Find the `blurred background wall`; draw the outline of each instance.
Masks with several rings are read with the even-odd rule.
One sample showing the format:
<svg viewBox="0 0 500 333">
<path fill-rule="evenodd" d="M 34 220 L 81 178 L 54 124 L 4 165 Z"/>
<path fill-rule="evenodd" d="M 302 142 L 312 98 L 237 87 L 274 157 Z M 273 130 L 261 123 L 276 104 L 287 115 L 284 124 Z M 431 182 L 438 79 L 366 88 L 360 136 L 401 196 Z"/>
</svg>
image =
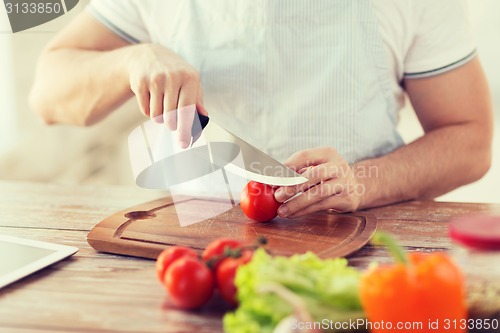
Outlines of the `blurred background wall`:
<svg viewBox="0 0 500 333">
<path fill-rule="evenodd" d="M 6 16 L 0 18 L 0 179 L 37 181 L 74 184 L 79 183 L 129 185 L 134 185 L 129 164 L 127 146 L 127 137 L 131 130 L 145 119 L 139 113 L 133 100 L 102 122 L 90 128 L 78 128 L 58 125 L 54 126 L 46 126 L 33 113 L 29 108 L 27 98 L 33 78 L 37 56 L 51 37 L 79 13 L 89 1 L 84 0 L 74 9 L 62 17 L 46 24 L 14 35 L 10 33 Z M 490 83 L 495 106 L 496 126 L 493 167 L 482 180 L 454 191 L 444 196 L 439 200 L 479 202 L 500 202 L 500 63 L 500 44 L 497 37 L 500 32 L 500 0 L 469 0 L 471 22 L 476 34 L 480 56 Z M 411 141 L 422 134 L 422 130 L 412 110 L 409 107 L 401 113 L 400 131 L 406 141 Z"/>
<path fill-rule="evenodd" d="M 496 0 L 468 0 L 470 15 L 470 21 L 476 37 L 478 48 L 479 56 L 488 79 L 492 96 L 495 115 L 495 128 L 493 152 L 493 163 L 491 169 L 482 179 L 472 184 L 464 186 L 441 197 L 437 200 L 448 201 L 485 202 L 500 202 L 500 60 L 500 44 L 498 36 L 500 32 L 500 21 L 498 18 L 500 14 L 500 1 Z M 399 125 L 400 131 L 406 142 L 410 141 L 423 134 L 423 132 L 413 111 L 409 107 L 402 112 Z"/>
<path fill-rule="evenodd" d="M 127 139 L 129 132 L 145 119 L 137 110 L 133 100 L 104 121 L 90 128 L 80 128 L 62 125 L 46 126 L 32 111 L 28 105 L 28 96 L 33 80 L 37 57 L 50 39 L 63 27 L 82 11 L 89 1 L 81 0 L 77 7 L 58 19 L 24 32 L 12 33 L 1 33 L 1 26 L 5 24 L 7 17 L 5 16 L 0 27 L 0 94 L 1 98 L 0 117 L 1 140 L 0 149 L 0 179 L 39 181 L 47 181 L 61 183 L 134 184 L 130 171 L 127 147 Z"/>
</svg>

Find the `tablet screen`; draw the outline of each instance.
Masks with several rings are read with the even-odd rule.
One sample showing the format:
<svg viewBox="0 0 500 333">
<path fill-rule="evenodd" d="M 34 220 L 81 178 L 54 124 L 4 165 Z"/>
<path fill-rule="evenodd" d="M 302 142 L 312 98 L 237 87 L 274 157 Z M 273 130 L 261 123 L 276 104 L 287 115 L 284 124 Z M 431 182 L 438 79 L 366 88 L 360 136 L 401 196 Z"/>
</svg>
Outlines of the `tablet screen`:
<svg viewBox="0 0 500 333">
<path fill-rule="evenodd" d="M 0 235 L 0 288 L 20 279 L 76 253 L 78 249 L 74 247 L 39 241 L 3 235 Z"/>
<path fill-rule="evenodd" d="M 41 259 L 56 252 L 57 251 L 21 244 L 7 242 L 0 240 L 0 276 L 5 275 L 36 261 Z"/>
</svg>

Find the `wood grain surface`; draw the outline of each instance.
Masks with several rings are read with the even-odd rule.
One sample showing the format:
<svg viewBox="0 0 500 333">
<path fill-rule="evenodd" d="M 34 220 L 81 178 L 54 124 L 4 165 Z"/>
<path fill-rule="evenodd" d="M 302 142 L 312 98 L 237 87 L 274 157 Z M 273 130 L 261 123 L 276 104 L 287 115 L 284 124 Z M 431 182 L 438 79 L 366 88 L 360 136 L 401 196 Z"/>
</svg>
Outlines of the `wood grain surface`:
<svg viewBox="0 0 500 333">
<path fill-rule="evenodd" d="M 201 252 L 211 241 L 222 238 L 230 238 L 239 240 L 244 244 L 254 244 L 259 237 L 265 237 L 268 243 L 266 249 L 273 254 L 286 256 L 311 251 L 323 258 L 345 257 L 362 248 L 371 238 L 376 229 L 377 220 L 373 215 L 365 213 L 353 214 L 335 214 L 324 211 L 293 219 L 276 218 L 272 221 L 265 223 L 255 223 L 245 217 L 239 206 L 235 206 L 224 212 L 206 219 L 203 217 L 199 223 L 186 226 L 180 226 L 179 211 L 188 212 L 193 215 L 210 211 L 212 207 L 225 203 L 215 199 L 186 197 L 174 203 L 171 197 L 161 199 L 139 205 L 120 211 L 105 219 L 93 228 L 88 236 L 89 244 L 99 251 L 122 254 L 155 259 L 164 248 L 177 245 L 189 247 Z M 218 213 L 224 209 L 214 209 Z"/>
<path fill-rule="evenodd" d="M 155 279 L 154 261 L 150 260 L 96 252 L 86 241 L 87 234 L 94 225 L 116 212 L 141 203 L 165 197 L 166 193 L 133 188 L 113 187 L 73 187 L 21 182 L 0 182 L 0 233 L 75 246 L 81 249 L 75 256 L 0 290 L 0 333 L 50 332 L 220 332 L 222 328 L 221 319 L 227 308 L 216 299 L 201 311 L 193 312 L 179 311 L 172 307 L 163 289 Z M 409 251 L 433 251 L 451 248 L 451 244 L 447 236 L 447 223 L 451 217 L 467 214 L 500 213 L 500 205 L 423 202 L 411 202 L 374 209 L 368 212 L 378 217 L 378 229 L 393 233 Z M 348 258 L 351 264 L 364 269 L 371 261 L 390 262 L 386 250 L 368 245 Z"/>
</svg>

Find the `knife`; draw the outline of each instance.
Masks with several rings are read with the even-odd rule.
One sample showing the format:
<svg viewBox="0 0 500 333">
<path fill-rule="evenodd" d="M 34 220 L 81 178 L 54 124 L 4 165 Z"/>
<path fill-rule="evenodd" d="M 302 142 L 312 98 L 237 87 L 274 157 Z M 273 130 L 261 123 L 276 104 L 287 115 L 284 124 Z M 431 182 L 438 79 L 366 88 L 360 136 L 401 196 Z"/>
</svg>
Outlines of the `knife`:
<svg viewBox="0 0 500 333">
<path fill-rule="evenodd" d="M 290 186 L 305 183 L 307 179 L 214 122 L 206 116 L 199 114 L 195 117 L 191 131 L 193 141 L 188 149 L 181 149 L 178 144 L 176 133 L 169 130 L 163 125 L 149 120 L 133 130 L 129 136 L 129 147 L 132 169 L 138 186 L 148 188 L 163 189 L 207 175 L 220 169 L 228 171 L 243 178 L 275 186 Z"/>
</svg>

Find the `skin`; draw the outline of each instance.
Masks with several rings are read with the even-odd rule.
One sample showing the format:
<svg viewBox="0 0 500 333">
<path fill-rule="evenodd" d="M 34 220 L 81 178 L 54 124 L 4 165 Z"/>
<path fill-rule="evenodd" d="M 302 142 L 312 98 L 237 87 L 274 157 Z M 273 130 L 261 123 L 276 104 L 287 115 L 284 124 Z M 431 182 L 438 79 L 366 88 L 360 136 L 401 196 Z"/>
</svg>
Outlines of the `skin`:
<svg viewBox="0 0 500 333">
<path fill-rule="evenodd" d="M 423 137 L 384 156 L 349 165 L 333 147 L 319 148 L 298 152 L 291 156 L 285 164 L 303 174 L 311 180 L 301 186 L 281 188 L 275 192 L 276 199 L 283 203 L 278 212 L 281 217 L 295 217 L 319 210 L 328 209 L 340 212 L 346 212 L 408 200 L 434 198 L 453 189 L 481 178 L 491 166 L 492 110 L 488 87 L 478 58 L 457 69 L 431 78 L 404 80 L 404 86 L 425 132 Z M 63 123 L 87 126 L 99 121 L 127 100 L 135 96 L 143 114 L 159 122 L 164 122 L 172 130 L 177 128 L 180 147 L 187 147 L 191 139 L 190 132 L 195 111 L 208 116 L 203 104 L 203 95 L 198 72 L 179 56 L 162 46 L 151 44 L 131 45 L 109 30 L 87 13 L 83 13 L 52 40 L 40 57 L 34 85 L 30 97 L 31 106 L 48 124 Z"/>
<path fill-rule="evenodd" d="M 34 84 L 30 96 L 30 105 L 48 124 L 59 123 L 87 126 L 96 123 L 133 96 L 137 99 L 141 112 L 146 116 L 159 122 L 164 122 L 172 131 L 178 128 L 179 144 L 184 148 L 189 145 L 191 138 L 191 128 L 195 110 L 204 115 L 209 115 L 203 106 L 202 91 L 199 75 L 196 70 L 175 53 L 161 46 L 152 44 L 142 44 L 132 45 L 109 30 L 89 14 L 84 12 L 52 40 L 45 49 L 40 57 Z"/>
<path fill-rule="evenodd" d="M 493 116 L 490 96 L 484 73 L 477 58 L 462 67 L 441 75 L 422 79 L 405 80 L 405 87 L 417 115 L 426 134 L 413 142 L 379 158 L 365 160 L 350 166 L 333 148 L 322 148 L 302 151 L 291 156 L 285 164 L 298 171 L 312 165 L 303 174 L 311 180 L 302 186 L 281 188 L 274 193 L 278 201 L 283 202 L 302 191 L 302 194 L 282 205 L 278 211 L 281 217 L 297 217 L 317 210 L 332 209 L 341 212 L 347 212 L 414 199 L 431 199 L 481 178 L 488 170 L 491 164 L 491 150 L 493 130 Z"/>
</svg>

